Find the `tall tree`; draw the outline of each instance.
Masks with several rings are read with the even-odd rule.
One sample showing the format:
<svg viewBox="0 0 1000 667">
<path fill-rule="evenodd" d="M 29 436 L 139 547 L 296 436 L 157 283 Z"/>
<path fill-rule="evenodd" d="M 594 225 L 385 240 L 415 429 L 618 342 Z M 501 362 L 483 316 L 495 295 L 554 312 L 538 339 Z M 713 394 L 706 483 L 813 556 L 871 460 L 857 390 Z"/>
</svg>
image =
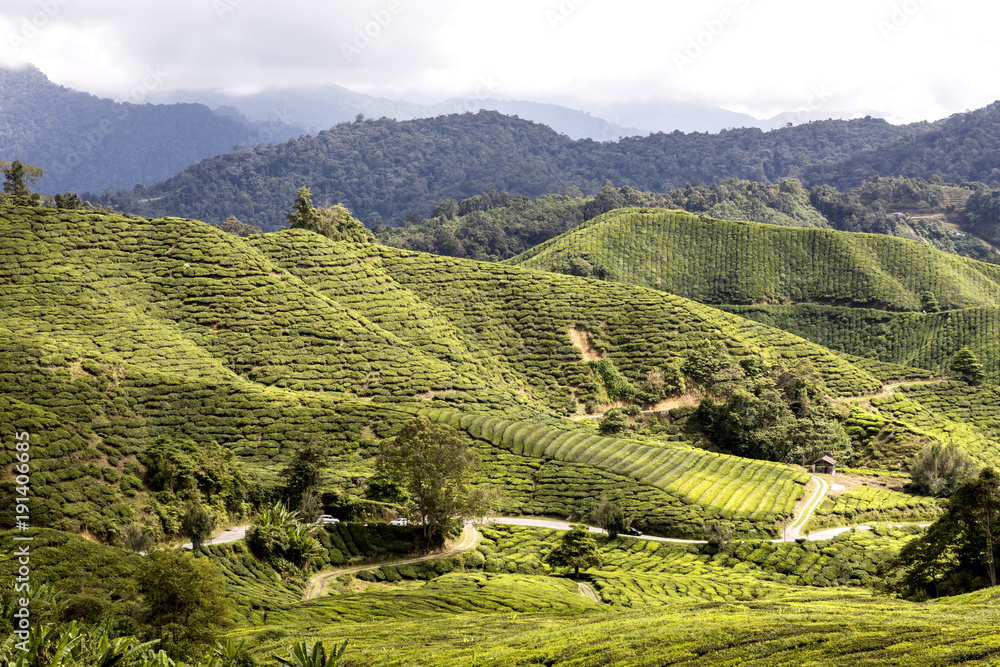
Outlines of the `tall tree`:
<svg viewBox="0 0 1000 667">
<path fill-rule="evenodd" d="M 4 175 L 4 194 L 2 198 L 17 206 L 38 206 L 41 202 L 40 194 L 31 192 L 27 186 L 27 182 L 36 183 L 43 173 L 41 169 L 30 165 L 25 165 L 16 160 L 12 163 L 0 162 L 0 170 Z"/>
<path fill-rule="evenodd" d="M 472 474 L 478 468 L 478 458 L 461 434 L 451 426 L 432 423 L 424 417 L 418 417 L 406 423 L 397 435 L 382 442 L 377 461 L 378 473 L 399 481 L 406 489 L 414 506 L 414 512 L 424 527 L 425 535 L 429 540 L 443 535 L 459 521 L 483 515 L 490 509 L 492 498 L 488 490 L 471 485 Z"/>
<path fill-rule="evenodd" d="M 905 545 L 892 565 L 900 572 L 896 587 L 899 592 L 910 597 L 968 592 L 980 588 L 997 585 L 997 563 L 1000 546 L 1000 475 L 992 468 L 984 468 L 977 477 L 966 479 L 958 484 L 948 503 L 947 511 L 920 537 Z"/>
<path fill-rule="evenodd" d="M 309 492 L 318 493 L 323 481 L 323 468 L 328 461 L 327 448 L 321 444 L 315 442 L 311 442 L 295 452 L 291 461 L 280 473 L 280 477 L 283 483 L 285 497 L 293 507 L 300 506 L 304 494 Z"/>
<path fill-rule="evenodd" d="M 149 639 L 160 639 L 162 648 L 175 657 L 189 657 L 212 645 L 221 631 L 232 624 L 230 600 L 224 594 L 224 580 L 218 569 L 206 558 L 196 559 L 190 552 L 179 550 L 157 550 L 147 556 L 138 575 L 138 581 L 142 599 L 139 618 Z"/>
<path fill-rule="evenodd" d="M 201 546 L 209 539 L 215 526 L 215 520 L 209 511 L 198 502 L 189 502 L 185 505 L 181 520 L 181 527 L 183 532 L 191 541 L 193 551 L 196 555 L 200 553 Z"/>
<path fill-rule="evenodd" d="M 967 347 L 963 347 L 954 355 L 951 365 L 951 370 L 958 375 L 967 383 L 975 385 L 980 383 L 986 376 L 981 363 L 976 355 Z"/>
</svg>

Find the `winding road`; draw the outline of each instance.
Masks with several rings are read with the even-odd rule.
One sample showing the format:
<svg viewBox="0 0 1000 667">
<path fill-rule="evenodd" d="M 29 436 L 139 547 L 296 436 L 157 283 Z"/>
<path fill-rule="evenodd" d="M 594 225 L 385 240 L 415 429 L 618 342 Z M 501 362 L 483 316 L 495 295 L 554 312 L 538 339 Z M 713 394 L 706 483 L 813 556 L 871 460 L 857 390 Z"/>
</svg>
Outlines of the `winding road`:
<svg viewBox="0 0 1000 667">
<path fill-rule="evenodd" d="M 359 565 L 320 572 L 313 576 L 308 583 L 303 594 L 304 601 L 321 597 L 327 581 L 340 575 L 387 566 L 399 566 L 448 557 L 472 549 L 478 544 L 480 535 L 472 523 L 466 525 L 460 541 L 445 550 L 428 555 Z M 800 538 L 802 529 L 822 502 L 831 487 L 828 481 L 816 475 L 810 475 L 810 480 L 816 484 L 809 497 L 801 507 L 794 521 L 785 528 L 783 537 L 771 542 L 790 542 Z M 545 528 L 557 530 L 570 530 L 573 524 L 563 521 L 545 519 L 496 517 L 487 520 L 487 522 L 509 525 Z M 235 526 L 214 536 L 209 543 L 214 544 L 232 542 L 244 538 L 248 526 Z M 870 530 L 871 526 L 862 526 L 833 528 L 812 533 L 805 538 L 812 541 L 831 539 L 839 534 L 853 529 Z M 707 540 L 697 540 L 659 537 L 647 535 L 637 536 L 619 535 L 625 539 L 637 539 L 660 542 L 688 544 L 705 544 Z M 580 593 L 585 597 L 598 601 L 598 597 L 588 585 L 579 583 Z M 590 533 L 601 534 L 607 532 L 600 528 L 588 526 Z M 191 548 L 191 543 L 186 543 L 182 548 Z"/>
<path fill-rule="evenodd" d="M 479 542 L 479 533 L 472 524 L 467 524 L 463 531 L 462 538 L 460 542 L 443 551 L 419 557 L 400 559 L 343 568 L 321 572 L 312 577 L 307 585 L 303 595 L 303 602 L 320 596 L 327 581 L 332 578 L 349 573 L 354 573 L 370 569 L 376 569 L 383 566 L 399 566 L 448 557 L 471 549 Z"/>
</svg>

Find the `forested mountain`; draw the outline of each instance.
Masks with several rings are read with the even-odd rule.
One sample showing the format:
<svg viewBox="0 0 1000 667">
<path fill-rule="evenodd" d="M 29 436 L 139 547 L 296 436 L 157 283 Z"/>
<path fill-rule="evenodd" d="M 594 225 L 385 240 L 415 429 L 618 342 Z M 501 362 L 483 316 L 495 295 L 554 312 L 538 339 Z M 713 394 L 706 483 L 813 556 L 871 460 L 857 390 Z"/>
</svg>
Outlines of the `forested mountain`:
<svg viewBox="0 0 1000 667">
<path fill-rule="evenodd" d="M 233 151 L 235 146 L 251 146 L 291 136 L 281 124 L 245 123 L 219 116 L 201 104 L 152 105 L 143 103 L 148 89 L 140 87 L 135 102 L 120 103 L 55 85 L 37 69 L 31 66 L 16 70 L 0 68 L 0 161 L 18 161 L 43 168 L 44 175 L 37 188 L 48 195 L 69 190 L 99 192 L 109 188 L 129 188 L 139 183 L 156 183 L 205 158 Z M 150 72 L 144 85 L 151 89 L 158 85 L 155 72 Z"/>
<path fill-rule="evenodd" d="M 936 175 L 948 182 L 980 181 L 995 186 L 1000 185 L 1000 102 L 995 102 L 989 106 L 969 112 L 956 114 L 935 124 L 929 131 L 902 138 L 895 142 L 866 150 L 835 163 L 823 165 L 811 165 L 803 174 L 803 180 L 810 184 L 825 183 L 834 185 L 840 189 L 853 189 L 871 175 L 890 175 L 929 178 Z"/>
<path fill-rule="evenodd" d="M 570 140 L 546 127 L 493 112 L 479 112 L 403 122 L 382 119 L 342 124 L 310 137 L 206 160 L 155 186 L 117 193 L 104 202 L 143 215 L 182 215 L 219 223 L 231 215 L 270 231 L 279 228 L 298 187 L 310 186 L 316 199 L 342 203 L 369 226 L 380 220 L 397 225 L 411 210 L 426 216 L 441 200 L 466 198 L 491 190 L 506 190 L 513 196 L 539 197 L 574 186 L 586 193 L 595 193 L 605 180 L 657 192 L 698 180 L 709 182 L 735 177 L 765 182 L 798 175 L 807 165 L 839 159 L 861 150 L 921 131 L 926 124 L 897 127 L 876 119 L 819 122 L 767 132 L 750 128 L 711 134 L 660 134 L 608 143 Z"/>
</svg>

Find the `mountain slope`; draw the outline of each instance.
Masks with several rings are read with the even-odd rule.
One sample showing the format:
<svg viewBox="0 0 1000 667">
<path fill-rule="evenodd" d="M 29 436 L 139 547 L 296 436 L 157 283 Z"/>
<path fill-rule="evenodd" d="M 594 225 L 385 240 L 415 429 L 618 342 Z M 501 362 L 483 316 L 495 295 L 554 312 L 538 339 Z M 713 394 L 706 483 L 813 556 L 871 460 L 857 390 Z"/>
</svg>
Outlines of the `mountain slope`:
<svg viewBox="0 0 1000 667">
<path fill-rule="evenodd" d="M 493 190 L 506 190 L 513 196 L 537 197 L 573 186 L 595 193 L 606 179 L 656 192 L 698 179 L 708 182 L 737 177 L 766 182 L 796 175 L 807 165 L 843 158 L 856 151 L 918 132 L 923 126 L 894 127 L 881 120 L 823 121 L 765 133 L 756 129 L 734 130 L 713 135 L 672 133 L 605 143 L 571 140 L 544 126 L 486 111 L 404 122 L 385 119 L 341 124 L 310 137 L 203 161 L 155 187 L 120 192 L 102 201 L 146 216 L 181 215 L 218 223 L 232 215 L 270 231 L 281 227 L 299 186 L 310 186 L 317 201 L 341 202 L 369 226 L 381 219 L 396 225 L 412 210 L 426 216 L 441 200 L 466 198 Z"/>
<path fill-rule="evenodd" d="M 803 172 L 803 180 L 809 184 L 828 183 L 844 191 L 855 188 L 872 175 L 891 175 L 927 178 L 938 176 L 947 182 L 980 181 L 996 186 L 1000 181 L 1000 102 L 995 102 L 989 106 L 969 112 L 954 115 L 937 123 L 930 131 L 903 138 L 884 146 L 874 147 L 829 165 L 812 165 Z"/>
<path fill-rule="evenodd" d="M 655 209 L 621 209 L 592 220 L 513 259 L 508 263 L 543 270 L 568 271 L 574 257 L 605 269 L 610 280 L 656 288 L 707 303 L 728 304 L 817 302 L 901 310 L 920 310 L 924 292 L 932 292 L 944 309 L 995 305 L 1000 299 L 1000 267 L 943 253 L 916 242 L 885 236 L 715 220 L 678 211 Z"/>
<path fill-rule="evenodd" d="M 45 176 L 38 182 L 38 191 L 50 194 L 67 190 L 82 192 L 101 192 L 108 188 L 130 188 L 139 183 L 156 183 L 204 158 L 232 151 L 235 145 L 254 146 L 271 137 L 259 135 L 256 128 L 215 115 L 206 106 L 195 104 L 156 105 L 142 104 L 148 91 L 140 88 L 134 102 L 119 103 L 52 84 L 38 69 L 28 67 L 20 70 L 0 69 L 0 161 L 16 160 L 42 168 Z M 151 88 L 157 84 L 155 73 L 150 73 L 147 83 Z"/>
</svg>

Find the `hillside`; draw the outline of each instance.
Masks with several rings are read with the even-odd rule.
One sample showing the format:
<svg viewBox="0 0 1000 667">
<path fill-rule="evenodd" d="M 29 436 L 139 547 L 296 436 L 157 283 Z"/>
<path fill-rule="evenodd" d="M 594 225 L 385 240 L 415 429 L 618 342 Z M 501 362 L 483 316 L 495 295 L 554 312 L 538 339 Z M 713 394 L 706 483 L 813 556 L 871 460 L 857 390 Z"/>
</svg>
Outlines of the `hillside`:
<svg viewBox="0 0 1000 667">
<path fill-rule="evenodd" d="M 945 382 L 897 364 L 921 361 L 897 352 L 884 362 L 837 353 L 774 327 L 659 290 L 500 264 L 437 256 L 379 245 L 337 242 L 301 229 L 240 238 L 190 218 L 128 219 L 115 214 L 3 206 L 0 215 L 0 421 L 31 436 L 30 514 L 33 624 L 76 619 L 98 634 L 110 627 L 136 635 L 145 557 L 113 546 L 128 526 L 157 525 L 160 536 L 176 534 L 180 507 L 170 491 L 155 487 L 150 452 L 181 451 L 217 484 L 203 500 L 232 522 L 247 523 L 246 510 L 272 501 L 280 470 L 298 450 L 319 444 L 329 453 L 322 502 L 345 518 L 320 530 L 311 569 L 288 571 L 258 559 L 244 540 L 207 547 L 197 561 L 216 570 L 237 622 L 227 632 L 257 664 L 267 664 L 296 642 L 319 640 L 329 649 L 348 641 L 345 658 L 356 665 L 494 665 L 719 664 L 888 663 L 987 664 L 998 656 L 994 588 L 933 603 L 899 600 L 872 589 L 890 583 L 883 568 L 919 531 L 885 523 L 926 521 L 942 513 L 935 499 L 903 492 L 896 468 L 927 442 L 955 442 L 979 463 L 994 464 L 1000 455 L 999 396 L 995 386 Z M 800 467 L 720 453 L 682 427 L 701 391 L 667 397 L 681 407 L 648 410 L 664 428 L 604 434 L 583 418 L 617 403 L 639 405 L 620 392 L 623 386 L 646 386 L 653 370 L 704 364 L 706 355 L 729 359 L 723 383 L 754 372 L 753 383 L 804 366 L 814 387 L 822 384 L 861 464 L 883 467 L 884 476 L 840 475 L 851 487 L 826 496 L 812 525 L 879 524 L 875 530 L 849 531 L 823 542 L 779 538 L 803 496 L 820 487 Z M 477 480 L 503 491 L 502 513 L 578 520 L 604 495 L 649 534 L 703 540 L 689 543 L 597 536 L 599 560 L 574 581 L 545 560 L 564 534 L 547 528 L 484 524 L 462 553 L 421 554 L 420 527 L 392 526 L 364 489 L 379 442 L 416 414 L 452 426 L 467 438 L 483 462 Z M 633 219 L 718 229 L 713 238 L 774 245 L 797 234 L 812 234 L 793 259 L 804 262 L 806 248 L 839 248 L 875 277 L 893 275 L 900 304 L 927 280 L 954 286 L 954 299 L 992 299 L 991 269 L 910 243 L 825 230 L 722 223 L 676 212 L 607 213 L 576 232 Z M 936 313 L 956 332 L 991 339 L 985 317 L 954 321 L 988 306 Z M 907 320 L 898 329 L 930 327 L 932 314 L 842 309 Z M 327 580 L 320 597 L 303 601 L 303 590 L 318 568 Z M 17 526 L 9 486 L 0 514 L 3 529 Z M 11 579 L 21 566 L 12 551 L 0 555 L 0 573 Z M 245 496 L 225 497 L 225 485 L 243 479 Z M 0 463 L 9 472 L 14 459 L 8 446 Z M 832 310 L 831 306 L 800 304 L 785 308 Z M 407 563 L 394 560 L 419 554 L 431 559 Z"/>
<path fill-rule="evenodd" d="M 42 508 L 36 517 L 47 525 L 111 536 L 127 520 L 154 520 L 170 533 L 173 519 L 157 508 L 143 482 L 142 452 L 158 440 L 186 441 L 209 458 L 230 450 L 262 490 L 272 485 L 278 468 L 305 443 L 322 442 L 336 458 L 331 469 L 341 493 L 359 493 L 348 479 L 371 473 L 371 446 L 417 412 L 456 425 L 476 439 L 488 470 L 503 470 L 511 507 L 521 511 L 579 515 L 592 503 L 589 484 L 633 489 L 629 502 L 652 508 L 649 521 L 667 534 L 696 534 L 707 516 L 732 521 L 740 531 L 767 534 L 801 493 L 804 476 L 786 467 L 723 456 L 692 448 L 680 438 L 602 437 L 590 426 L 559 418 L 583 411 L 584 404 L 607 401 L 609 391 L 574 346 L 570 333 L 582 331 L 624 375 L 636 382 L 655 365 L 679 363 L 706 341 L 715 341 L 736 358 L 767 366 L 797 358 L 810 360 L 835 395 L 873 393 L 881 384 L 869 372 L 824 349 L 777 330 L 661 292 L 503 266 L 405 252 L 381 246 L 336 243 L 299 229 L 243 240 L 191 219 L 128 220 L 110 215 L 7 207 L 1 209 L 0 298 L 5 313 L 0 388 L 4 420 L 38 439 L 32 450 Z M 542 500 L 547 488 L 564 489 L 568 477 L 585 483 L 558 501 Z M 741 484 L 741 470 L 758 486 Z M 10 507 L 1 516 L 10 525 Z"/>
<path fill-rule="evenodd" d="M 609 280 L 658 289 L 709 304 L 783 304 L 807 302 L 908 311 L 922 310 L 922 296 L 930 291 L 944 309 L 995 305 L 1000 297 L 1000 268 L 947 254 L 912 241 L 887 236 L 717 220 L 678 211 L 655 209 L 625 209 L 605 214 L 508 261 L 514 265 L 566 273 L 578 270 L 580 259 Z M 911 363 L 898 358 L 897 363 Z"/>
<path fill-rule="evenodd" d="M 370 227 L 379 220 L 398 225 L 411 210 L 425 216 L 442 200 L 466 198 L 493 190 L 506 190 L 513 196 L 537 197 L 575 187 L 592 194 L 607 180 L 653 192 L 699 180 L 710 182 L 736 177 L 764 182 L 797 176 L 804 166 L 843 158 L 857 151 L 921 131 L 925 124 L 897 127 L 876 119 L 817 122 L 765 133 L 757 129 L 741 129 L 712 134 L 658 134 L 611 143 L 569 139 L 544 126 L 486 111 L 403 122 L 384 119 L 341 124 L 310 137 L 206 160 L 153 187 L 119 192 L 101 201 L 116 208 L 148 216 L 181 215 L 218 223 L 231 215 L 269 231 L 279 229 L 298 187 L 310 186 L 317 201 L 341 202 Z"/>
<path fill-rule="evenodd" d="M 237 144 L 248 147 L 286 137 L 277 125 L 242 123 L 216 115 L 205 106 L 197 104 L 154 105 L 146 103 L 146 95 L 158 84 L 153 73 L 146 78 L 147 89 L 140 86 L 134 99 L 123 103 L 97 97 L 53 84 L 37 69 L 28 67 L 17 71 L 0 67 L 0 161 L 19 161 L 42 168 L 45 176 L 38 183 L 39 191 L 50 194 L 67 191 L 100 193 L 107 189 L 131 188 L 140 183 L 151 184 L 165 179 L 199 160 L 232 151 Z"/>
<path fill-rule="evenodd" d="M 823 183 L 835 185 L 838 189 L 847 190 L 858 187 L 866 178 L 875 175 L 890 175 L 929 178 L 935 175 L 949 182 L 980 181 L 995 186 L 1000 185 L 1000 161 L 997 157 L 1000 146 L 1000 102 L 995 102 L 989 106 L 969 112 L 956 114 L 935 124 L 934 128 L 924 133 L 916 134 L 879 147 L 871 147 L 847 158 L 827 165 L 810 165 L 802 174 L 803 180 L 810 184 Z"/>
</svg>

